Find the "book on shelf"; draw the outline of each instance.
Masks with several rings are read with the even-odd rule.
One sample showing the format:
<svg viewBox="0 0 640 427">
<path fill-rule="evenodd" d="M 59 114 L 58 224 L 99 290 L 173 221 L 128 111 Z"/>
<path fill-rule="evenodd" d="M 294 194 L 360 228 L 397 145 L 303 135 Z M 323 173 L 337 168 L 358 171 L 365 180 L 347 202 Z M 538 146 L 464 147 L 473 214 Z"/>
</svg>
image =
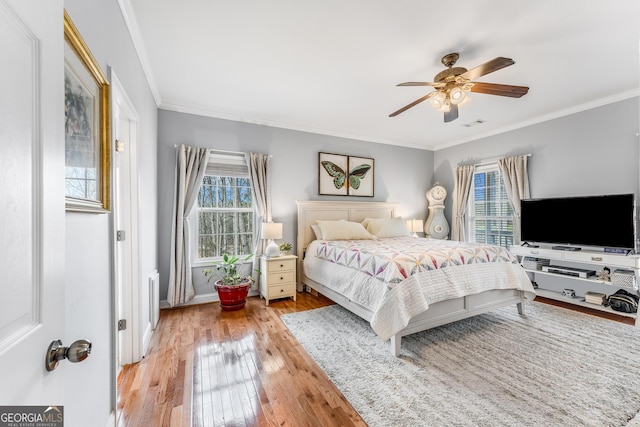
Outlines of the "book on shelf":
<svg viewBox="0 0 640 427">
<path fill-rule="evenodd" d="M 601 293 L 593 292 L 587 291 L 589 292 L 585 292 L 585 302 L 593 304 L 602 305 L 603 305 L 606 299 L 606 295 Z"/>
</svg>

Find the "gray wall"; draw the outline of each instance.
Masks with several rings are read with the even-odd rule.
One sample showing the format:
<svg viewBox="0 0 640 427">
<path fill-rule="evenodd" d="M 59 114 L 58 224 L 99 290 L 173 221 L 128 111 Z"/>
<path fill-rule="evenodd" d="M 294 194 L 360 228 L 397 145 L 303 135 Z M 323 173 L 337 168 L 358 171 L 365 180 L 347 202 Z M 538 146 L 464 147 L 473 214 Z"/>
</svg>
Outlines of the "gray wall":
<svg viewBox="0 0 640 427">
<path fill-rule="evenodd" d="M 531 197 L 577 196 L 622 193 L 639 193 L 639 155 L 637 134 L 639 129 L 639 99 L 636 97 L 483 139 L 436 151 L 434 157 L 435 179 L 451 190 L 454 184 L 455 169 L 459 164 L 480 162 L 485 159 L 529 153 L 533 154 L 528 160 Z M 452 201 L 448 198 L 445 213 L 451 221 Z"/>
<path fill-rule="evenodd" d="M 283 223 L 284 239 L 296 246 L 296 200 L 339 200 L 352 199 L 362 201 L 387 201 L 400 203 L 398 214 L 404 217 L 426 219 L 427 211 L 426 191 L 433 182 L 433 152 L 283 129 L 160 110 L 158 116 L 158 208 L 159 268 L 161 280 L 160 299 L 166 300 L 169 272 L 171 214 L 173 206 L 175 155 L 175 144 L 183 144 L 243 152 L 258 152 L 272 154 L 272 214 L 274 221 Z M 375 194 L 374 198 L 327 196 L 318 196 L 318 152 L 325 152 L 375 158 Z M 194 271 L 194 283 L 198 295 L 212 293 L 212 285 L 205 284 L 199 271 Z"/>
</svg>

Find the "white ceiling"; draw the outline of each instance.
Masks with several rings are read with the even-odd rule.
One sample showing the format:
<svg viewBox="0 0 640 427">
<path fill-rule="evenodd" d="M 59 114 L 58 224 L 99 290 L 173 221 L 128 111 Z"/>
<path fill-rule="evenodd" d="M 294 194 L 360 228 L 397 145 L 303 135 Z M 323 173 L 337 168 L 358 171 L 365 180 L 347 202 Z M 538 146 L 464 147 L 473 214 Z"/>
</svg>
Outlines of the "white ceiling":
<svg viewBox="0 0 640 427">
<path fill-rule="evenodd" d="M 460 0 L 453 2 L 419 0 L 120 0 L 159 108 L 330 135 L 426 149 L 438 149 L 639 95 L 640 91 L 639 0 Z M 439 60 L 449 52 L 461 53 L 456 65 L 470 69 L 499 56 L 512 58 L 516 64 L 477 79 L 484 82 L 529 86 L 529 93 L 520 99 L 471 93 L 471 102 L 461 107 L 458 120 L 444 124 L 443 115 L 424 102 L 391 119 L 388 115 L 433 90 L 429 87 L 395 87 L 404 81 L 428 81 L 445 68 Z M 462 126 L 480 119 L 487 123 L 472 127 Z"/>
</svg>

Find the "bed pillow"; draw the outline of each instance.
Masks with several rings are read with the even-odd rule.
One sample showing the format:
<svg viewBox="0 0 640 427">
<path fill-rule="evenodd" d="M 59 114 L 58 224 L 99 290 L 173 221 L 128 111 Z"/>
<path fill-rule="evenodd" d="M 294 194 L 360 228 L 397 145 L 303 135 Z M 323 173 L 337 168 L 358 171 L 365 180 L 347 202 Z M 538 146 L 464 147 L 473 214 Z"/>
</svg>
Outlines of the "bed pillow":
<svg viewBox="0 0 640 427">
<path fill-rule="evenodd" d="M 312 224 L 314 225 L 311 225 L 312 230 L 314 233 L 316 240 L 322 240 L 322 233 L 319 226 L 316 224 Z"/>
<path fill-rule="evenodd" d="M 322 240 L 354 240 L 375 239 L 375 237 L 364 228 L 361 223 L 341 220 L 342 221 L 317 221 L 319 227 L 322 235 Z"/>
<path fill-rule="evenodd" d="M 409 236 L 410 234 L 405 222 L 402 217 L 387 219 L 389 218 L 380 219 L 368 219 L 366 229 L 372 234 L 379 238 L 386 237 L 390 237 Z"/>
<path fill-rule="evenodd" d="M 361 223 L 365 228 L 365 229 L 369 229 L 368 228 L 369 223 L 374 219 L 372 218 L 366 218 L 362 220 Z"/>
</svg>

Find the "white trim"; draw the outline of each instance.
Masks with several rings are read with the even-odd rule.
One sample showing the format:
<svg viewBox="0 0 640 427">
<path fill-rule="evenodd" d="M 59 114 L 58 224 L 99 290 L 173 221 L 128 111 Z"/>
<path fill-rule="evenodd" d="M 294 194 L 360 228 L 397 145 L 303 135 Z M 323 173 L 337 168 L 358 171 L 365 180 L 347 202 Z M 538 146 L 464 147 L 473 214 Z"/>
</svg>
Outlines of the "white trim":
<svg viewBox="0 0 640 427">
<path fill-rule="evenodd" d="M 110 413 L 105 426 L 108 427 L 113 427 L 117 426 L 117 420 L 115 410 L 112 410 L 111 413 Z"/>
<path fill-rule="evenodd" d="M 130 35 L 144 74 L 157 107 L 159 107 L 162 103 L 161 95 L 156 83 L 144 44 L 133 9 L 129 0 L 118 0 L 119 6 Z"/>
<path fill-rule="evenodd" d="M 202 212 L 244 212 L 251 213 L 256 216 L 255 205 L 255 200 L 252 199 L 252 208 L 202 208 L 198 206 L 198 199 L 196 198 L 194 205 L 188 217 L 189 223 L 193 225 L 189 227 L 191 242 L 189 250 L 190 252 L 191 267 L 202 267 L 211 266 L 217 261 L 222 260 L 222 255 L 218 256 L 203 258 L 198 258 L 199 224 L 199 214 Z M 245 175 L 237 176 L 220 173 L 215 173 L 216 171 L 207 170 L 204 176 L 230 176 L 237 179 L 247 179 L 251 182 L 251 177 L 249 172 Z M 219 163 L 233 164 L 233 156 L 223 155 L 218 155 Z M 203 187 L 201 182 L 198 192 Z M 245 256 L 249 254 L 237 254 L 240 256 Z M 253 198 L 253 190 L 251 192 Z"/>
<path fill-rule="evenodd" d="M 291 130 L 356 140 L 386 144 L 396 146 L 400 146 L 424 150 L 432 150 L 432 148 L 419 145 L 383 139 L 368 135 L 356 135 L 334 130 L 324 129 L 283 122 L 261 119 L 253 117 L 214 111 L 204 107 L 193 106 L 167 103 L 163 103 L 157 108 L 165 110 L 227 120 Z"/>
<path fill-rule="evenodd" d="M 514 213 L 510 216 L 503 216 L 475 215 L 475 201 L 474 197 L 475 191 L 475 175 L 479 173 L 498 172 L 500 179 L 500 183 L 496 185 L 504 186 L 504 182 L 502 178 L 502 172 L 496 160 L 491 162 L 486 161 L 482 164 L 475 165 L 475 168 L 473 173 L 471 187 L 464 217 L 467 241 L 472 242 L 476 242 L 475 238 L 476 234 L 474 229 L 472 229 L 472 225 L 478 218 L 483 219 L 488 222 L 489 220 L 504 221 L 510 221 L 515 222 Z M 511 233 L 512 243 L 516 241 L 516 236 Z M 500 233 L 500 236 L 509 236 L 505 233 Z M 486 230 L 485 235 L 488 235 L 488 230 Z"/>
<path fill-rule="evenodd" d="M 140 259 L 139 231 L 140 215 L 139 207 L 138 162 L 138 130 L 139 116 L 134 106 L 113 69 L 109 67 L 109 76 L 111 84 L 111 111 L 114 122 L 111 144 L 114 148 L 120 119 L 129 121 L 129 133 L 136 136 L 128 141 L 129 159 L 128 165 L 129 171 L 129 184 L 130 228 L 126 237 L 130 243 L 131 258 L 130 281 L 130 286 L 123 290 L 124 296 L 120 295 L 117 277 L 117 229 L 119 225 L 116 221 L 116 205 L 111 216 L 112 238 L 112 261 L 113 265 L 112 278 L 113 294 L 114 301 L 112 306 L 113 350 L 113 364 L 117 365 L 120 353 L 119 343 L 118 316 L 122 315 L 129 322 L 124 341 L 132 347 L 124 350 L 125 356 L 120 360 L 120 364 L 131 363 L 142 358 L 141 350 L 144 346 L 140 323 L 141 300 Z M 121 366 L 114 366 L 112 382 L 114 388 L 113 395 L 113 403 L 117 402 L 117 380 Z M 112 162 L 112 190 L 116 201 L 115 192 L 120 190 L 115 186 L 115 171 L 116 163 Z M 125 299 L 124 313 L 119 313 L 118 306 L 121 297 Z M 119 414 L 114 407 L 112 426 L 116 424 Z"/>
<path fill-rule="evenodd" d="M 458 145 L 476 140 L 485 138 L 544 122 L 599 107 L 632 98 L 640 95 L 640 89 L 634 89 L 628 91 L 591 101 L 547 114 L 517 123 L 513 125 L 497 129 L 493 131 L 467 138 L 455 140 L 442 144 L 431 147 L 431 150 L 436 151 Z"/>
<path fill-rule="evenodd" d="M 196 295 L 193 299 L 187 302 L 175 307 L 170 306 L 167 300 L 160 300 L 160 309 L 168 309 L 185 307 L 195 305 L 217 302 L 219 302 L 219 298 L 217 292 L 210 292 L 212 293 L 200 294 Z M 250 290 L 248 296 L 249 297 L 255 296 L 259 296 L 259 290 Z"/>
<path fill-rule="evenodd" d="M 329 129 L 324 129 L 283 122 L 274 121 L 253 117 L 214 111 L 202 106 L 185 105 L 168 102 L 159 103 L 159 109 L 241 122 L 279 128 L 364 141 L 425 150 L 436 151 L 476 140 L 522 128 L 613 103 L 635 97 L 640 95 L 640 89 L 634 89 L 591 101 L 527 120 L 505 127 L 466 138 L 459 139 L 437 145 L 427 146 L 383 139 L 365 135 L 357 135 Z"/>
</svg>

